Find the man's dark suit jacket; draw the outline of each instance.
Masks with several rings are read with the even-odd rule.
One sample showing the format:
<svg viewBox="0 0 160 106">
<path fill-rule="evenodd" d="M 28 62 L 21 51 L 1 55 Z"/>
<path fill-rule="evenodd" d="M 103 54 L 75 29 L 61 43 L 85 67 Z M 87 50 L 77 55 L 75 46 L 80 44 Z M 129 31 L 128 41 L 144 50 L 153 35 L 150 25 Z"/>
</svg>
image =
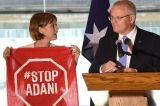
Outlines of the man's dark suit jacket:
<svg viewBox="0 0 160 106">
<path fill-rule="evenodd" d="M 129 67 L 132 68 L 137 69 L 138 72 L 155 72 L 160 71 L 160 36 L 156 34 L 143 30 L 137 27 L 137 32 L 135 40 L 132 51 L 132 54 Z M 113 33 L 107 35 L 101 38 L 99 42 L 99 46 L 96 53 L 95 58 L 90 67 L 89 72 L 92 73 L 99 73 L 100 66 L 105 63 L 111 60 L 114 61 L 116 61 L 117 51 L 117 47 L 115 43 L 119 36 L 118 33 L 113 32 Z"/>
</svg>

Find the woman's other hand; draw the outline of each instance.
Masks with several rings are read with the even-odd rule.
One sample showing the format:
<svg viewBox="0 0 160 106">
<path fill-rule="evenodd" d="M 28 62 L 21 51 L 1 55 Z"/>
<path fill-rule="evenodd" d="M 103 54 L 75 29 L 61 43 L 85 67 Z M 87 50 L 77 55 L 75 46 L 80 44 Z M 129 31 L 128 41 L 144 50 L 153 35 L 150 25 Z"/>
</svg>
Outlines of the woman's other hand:
<svg viewBox="0 0 160 106">
<path fill-rule="evenodd" d="M 79 54 L 80 56 L 80 49 L 75 45 L 71 45 L 72 55 L 74 55 L 76 63 L 78 62 Z"/>
<path fill-rule="evenodd" d="M 3 57 L 6 61 L 7 57 L 9 57 L 11 52 L 11 48 L 10 47 L 6 47 L 3 53 Z"/>
</svg>

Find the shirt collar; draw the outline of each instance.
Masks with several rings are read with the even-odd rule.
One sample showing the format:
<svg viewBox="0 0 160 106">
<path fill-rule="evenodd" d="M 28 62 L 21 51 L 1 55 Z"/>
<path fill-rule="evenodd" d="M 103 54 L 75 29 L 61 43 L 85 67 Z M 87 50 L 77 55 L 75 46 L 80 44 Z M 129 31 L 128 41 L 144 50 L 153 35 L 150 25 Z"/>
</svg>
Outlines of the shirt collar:
<svg viewBox="0 0 160 106">
<path fill-rule="evenodd" d="M 135 39 L 136 34 L 137 30 L 137 28 L 135 26 L 134 28 L 131 32 L 126 35 L 130 40 L 131 39 Z M 121 40 L 124 35 L 125 37 L 125 35 L 119 34 L 119 40 Z"/>
</svg>

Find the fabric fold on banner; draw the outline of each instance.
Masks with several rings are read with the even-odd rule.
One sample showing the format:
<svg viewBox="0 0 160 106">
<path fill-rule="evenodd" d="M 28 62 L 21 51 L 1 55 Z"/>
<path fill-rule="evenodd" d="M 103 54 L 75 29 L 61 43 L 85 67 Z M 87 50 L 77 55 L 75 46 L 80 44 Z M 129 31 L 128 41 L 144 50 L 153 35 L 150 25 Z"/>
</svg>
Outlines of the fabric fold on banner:
<svg viewBox="0 0 160 106">
<path fill-rule="evenodd" d="M 8 106 L 25 106 L 23 105 L 32 106 L 79 106 L 78 93 L 77 83 L 76 70 L 76 65 L 72 52 L 69 47 L 61 46 L 55 46 L 57 47 L 41 48 L 23 48 L 11 49 L 11 55 L 7 60 L 7 94 Z"/>
</svg>

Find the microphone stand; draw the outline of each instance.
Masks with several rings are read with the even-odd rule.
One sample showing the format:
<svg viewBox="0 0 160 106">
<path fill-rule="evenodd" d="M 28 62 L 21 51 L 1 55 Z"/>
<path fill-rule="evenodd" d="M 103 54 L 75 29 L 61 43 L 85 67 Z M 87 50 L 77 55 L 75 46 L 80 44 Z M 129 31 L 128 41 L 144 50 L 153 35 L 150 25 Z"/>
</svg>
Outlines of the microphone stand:
<svg viewBox="0 0 160 106">
<path fill-rule="evenodd" d="M 122 42 L 119 40 L 117 40 L 116 43 L 118 50 L 118 56 L 121 57 L 125 55 L 125 54 L 129 56 L 131 56 L 133 55 L 129 52 L 123 50 L 121 46 Z M 124 65 L 123 67 L 121 63 L 117 62 L 116 67 L 115 65 L 116 69 L 114 72 L 124 72 L 124 67 L 125 69 Z M 133 46 L 130 39 L 127 39 L 123 42 L 128 45 L 131 51 L 132 51 Z"/>
</svg>

